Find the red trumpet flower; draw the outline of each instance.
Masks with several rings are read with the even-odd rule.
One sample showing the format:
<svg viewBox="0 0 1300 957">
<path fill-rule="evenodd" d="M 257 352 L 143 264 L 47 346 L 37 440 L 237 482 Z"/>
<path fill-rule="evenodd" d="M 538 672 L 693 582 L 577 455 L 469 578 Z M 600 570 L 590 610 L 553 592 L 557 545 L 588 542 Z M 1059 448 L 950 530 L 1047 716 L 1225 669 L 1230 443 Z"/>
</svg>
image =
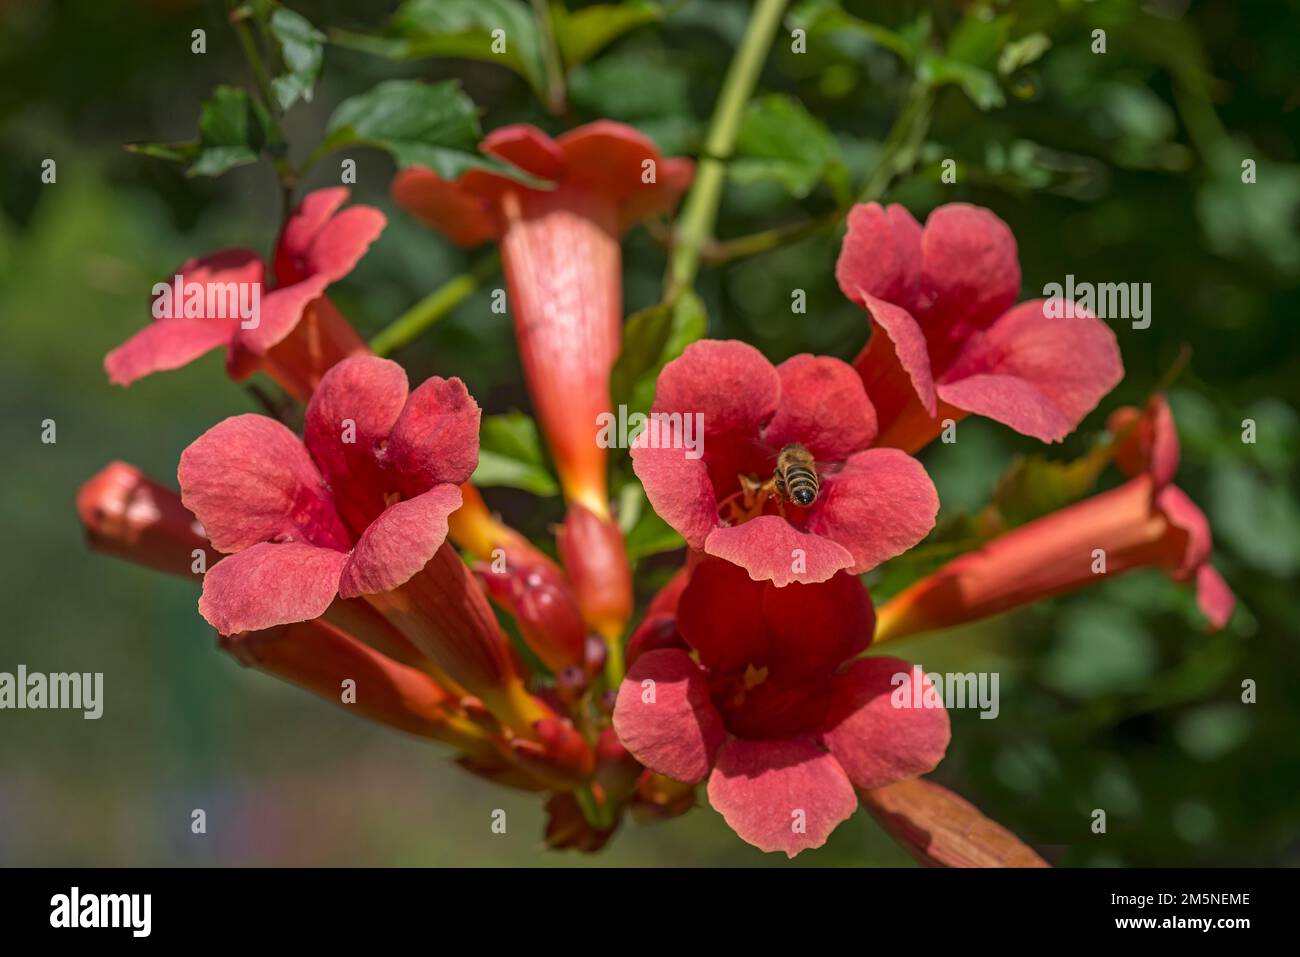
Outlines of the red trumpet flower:
<svg viewBox="0 0 1300 957">
<path fill-rule="evenodd" d="M 696 568 L 676 610 L 680 647 L 644 651 L 636 660 L 619 690 L 613 725 L 627 750 L 648 768 L 675 780 L 692 783 L 708 778 L 708 799 L 740 837 L 766 851 L 782 850 L 790 856 L 819 845 L 858 807 L 855 790 L 877 788 L 931 771 L 942 758 L 949 740 L 949 721 L 941 703 L 916 709 L 895 707 L 892 693 L 903 683 L 920 682 L 928 699 L 930 687 L 922 671 L 896 658 L 872 657 L 850 662 L 869 645 L 873 620 L 871 602 L 860 580 L 843 573 L 821 584 L 780 587 L 751 580 L 741 568 L 711 559 Z"/>
<path fill-rule="evenodd" d="M 656 512 L 682 535 L 690 547 L 745 567 L 753 578 L 781 584 L 824 582 L 842 569 L 858 575 L 912 547 L 932 529 L 939 505 L 935 489 L 921 464 L 900 450 L 871 448 L 876 431 L 874 410 L 852 368 L 835 358 L 798 355 L 775 367 L 756 349 L 739 341 L 694 342 L 660 374 L 649 427 L 637 437 L 632 450 L 633 465 Z M 782 448 L 798 443 L 813 457 L 820 484 L 815 499 L 805 508 L 774 492 L 772 479 Z M 694 440 L 684 434 L 692 421 L 701 423 Z"/>
<path fill-rule="evenodd" d="M 222 638 L 222 646 L 244 665 L 255 667 L 340 705 L 343 679 L 356 681 L 356 710 L 363 715 L 405 731 L 443 741 L 483 761 L 503 760 L 489 737 L 465 715 L 449 687 L 429 672 L 428 663 L 374 612 L 355 602 L 339 602 L 332 611 L 369 642 L 369 646 L 335 624 L 315 620 Z M 78 511 L 92 549 L 150 568 L 185 577 L 197 574 L 194 553 L 216 556 L 198 520 L 185 507 L 177 494 L 125 462 L 113 462 L 83 484 L 77 495 Z"/>
<path fill-rule="evenodd" d="M 184 451 L 178 471 L 184 503 L 200 518 L 216 549 L 230 554 L 206 574 L 199 612 L 224 635 L 318 618 L 337 598 L 365 597 L 415 645 L 508 724 L 523 731 L 548 712 L 525 691 L 511 649 L 471 575 L 446 540 L 448 516 L 462 503 L 458 486 L 469 478 L 477 462 L 479 409 L 459 379 L 431 378 L 412 393 L 400 365 L 372 356 L 345 359 L 325 375 L 307 407 L 303 441 L 278 422 L 258 415 L 235 416 L 213 427 Z"/>
<path fill-rule="evenodd" d="M 870 341 L 854 362 L 878 415 L 881 444 L 915 452 L 941 433 L 943 419 L 958 420 L 974 412 L 1048 443 L 1064 439 L 1122 378 L 1123 370 L 1114 334 L 1101 320 L 1085 315 L 1061 320 L 1045 316 L 1041 299 L 1014 306 L 1021 282 L 1015 239 L 1006 224 L 988 210 L 964 204 L 949 204 L 932 211 L 923 229 L 905 208 L 871 203 L 853 208 L 835 271 L 843 294 L 868 311 L 873 327 Z"/>
<path fill-rule="evenodd" d="M 265 262 L 249 249 L 228 249 L 184 263 L 177 272 L 176 296 L 164 292 L 171 309 L 159 309 L 161 298 L 155 299 L 155 320 L 105 357 L 104 366 L 112 382 L 125 386 L 150 373 L 178 368 L 217 347 L 226 346 L 228 373 L 239 381 L 260 370 L 267 373 L 296 398 L 307 399 L 326 370 L 342 359 L 369 351 L 362 340 L 324 294 L 328 286 L 349 274 L 385 226 L 385 216 L 373 207 L 358 205 L 339 211 L 350 191 L 338 186 L 310 193 L 284 226 L 273 258 L 275 288 L 267 288 Z M 256 306 L 248 315 L 236 314 L 241 295 L 243 306 Z"/>
<path fill-rule="evenodd" d="M 620 347 L 622 307 L 620 234 L 642 218 L 673 207 L 691 180 L 693 165 L 685 159 L 664 159 L 652 142 L 629 126 L 601 120 L 551 138 L 530 124 L 499 128 L 484 139 L 481 150 L 543 184 L 527 185 L 516 178 L 485 170 L 471 170 L 450 183 L 426 168 L 409 168 L 396 177 L 391 191 L 398 204 L 464 247 L 499 241 L 525 380 L 572 512 L 565 529 L 571 544 L 564 561 L 588 625 L 606 637 L 612 655 L 632 607 L 631 584 L 620 532 L 609 514 L 606 471 L 607 451 L 598 440 L 600 416 L 610 410 L 609 377 Z"/>
<path fill-rule="evenodd" d="M 1163 398 L 1155 397 L 1144 415 L 1133 409 L 1121 409 L 1111 417 L 1111 426 L 1120 437 L 1115 461 L 1134 477 L 1116 488 L 1088 498 L 1019 527 L 958 558 L 906 589 L 878 610 L 876 642 L 975 621 L 1043 598 L 1076 590 L 1101 579 L 1141 567 L 1161 568 L 1178 581 L 1195 582 L 1199 607 L 1214 630 L 1223 627 L 1232 615 L 1236 598 L 1209 561 L 1212 545 L 1208 520 L 1186 494 L 1170 482 L 1178 463 L 1178 444 L 1173 422 Z"/>
</svg>

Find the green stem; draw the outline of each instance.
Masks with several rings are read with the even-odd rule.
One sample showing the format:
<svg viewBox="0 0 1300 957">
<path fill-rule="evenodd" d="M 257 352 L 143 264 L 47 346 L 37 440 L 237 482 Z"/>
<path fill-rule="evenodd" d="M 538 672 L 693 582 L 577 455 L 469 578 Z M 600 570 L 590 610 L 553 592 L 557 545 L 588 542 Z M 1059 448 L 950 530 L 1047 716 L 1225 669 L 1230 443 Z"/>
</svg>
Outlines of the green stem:
<svg viewBox="0 0 1300 957">
<path fill-rule="evenodd" d="M 545 0 L 532 0 L 533 9 L 542 37 L 542 51 L 546 77 L 546 107 L 552 115 L 558 116 L 564 112 L 566 101 L 566 96 L 564 75 L 551 17 Z"/>
<path fill-rule="evenodd" d="M 838 208 L 827 214 L 804 222 L 769 229 L 732 239 L 708 243 L 702 248 L 701 257 L 706 266 L 716 266 L 738 259 L 745 258 L 777 249 L 800 241 L 840 222 L 846 214 L 846 208 Z"/>
<path fill-rule="evenodd" d="M 745 34 L 728 69 L 714 112 L 694 182 L 679 220 L 667 278 L 665 300 L 672 300 L 681 289 L 692 287 L 700 265 L 702 247 L 710 240 L 719 208 L 726 172 L 726 163 L 732 154 L 745 108 L 751 96 L 787 4 L 788 0 L 758 0 L 749 19 Z"/>
<path fill-rule="evenodd" d="M 370 347 L 377 355 L 384 356 L 409 344 L 443 318 L 497 272 L 500 258 L 494 251 L 479 261 L 467 272 L 456 276 L 444 283 L 378 333 L 370 342 Z"/>
<path fill-rule="evenodd" d="M 287 219 L 292 206 L 292 197 L 299 177 L 287 157 L 287 143 L 280 125 L 280 113 L 258 44 L 249 25 L 249 17 L 254 15 L 246 8 L 240 7 L 232 0 L 228 4 L 229 18 L 254 77 L 257 95 L 270 121 L 270 128 L 273 163 L 281 186 L 282 218 Z"/>
</svg>

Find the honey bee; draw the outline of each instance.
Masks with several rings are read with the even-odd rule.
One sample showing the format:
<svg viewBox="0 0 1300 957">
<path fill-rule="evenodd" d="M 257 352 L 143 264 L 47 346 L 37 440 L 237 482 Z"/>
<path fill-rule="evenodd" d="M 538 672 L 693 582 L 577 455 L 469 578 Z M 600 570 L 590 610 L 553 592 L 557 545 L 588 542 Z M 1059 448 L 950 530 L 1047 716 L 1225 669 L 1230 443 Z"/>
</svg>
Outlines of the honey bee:
<svg viewBox="0 0 1300 957">
<path fill-rule="evenodd" d="M 815 500 L 819 491 L 819 480 L 812 454 L 801 444 L 794 443 L 785 446 L 779 453 L 774 474 L 775 490 L 784 498 L 802 507 L 809 507 Z"/>
</svg>

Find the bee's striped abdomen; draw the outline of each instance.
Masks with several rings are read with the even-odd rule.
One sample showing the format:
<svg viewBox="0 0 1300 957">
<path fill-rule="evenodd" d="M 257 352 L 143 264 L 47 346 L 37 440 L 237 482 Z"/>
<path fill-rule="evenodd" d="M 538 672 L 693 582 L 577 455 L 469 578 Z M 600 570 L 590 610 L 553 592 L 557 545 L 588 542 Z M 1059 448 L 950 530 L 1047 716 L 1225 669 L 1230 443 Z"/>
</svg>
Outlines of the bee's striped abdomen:
<svg viewBox="0 0 1300 957">
<path fill-rule="evenodd" d="M 817 474 L 812 468 L 801 465 L 795 465 L 787 468 L 784 473 L 783 480 L 787 495 L 796 503 L 802 506 L 810 505 L 816 498 L 819 490 L 819 482 Z"/>
</svg>

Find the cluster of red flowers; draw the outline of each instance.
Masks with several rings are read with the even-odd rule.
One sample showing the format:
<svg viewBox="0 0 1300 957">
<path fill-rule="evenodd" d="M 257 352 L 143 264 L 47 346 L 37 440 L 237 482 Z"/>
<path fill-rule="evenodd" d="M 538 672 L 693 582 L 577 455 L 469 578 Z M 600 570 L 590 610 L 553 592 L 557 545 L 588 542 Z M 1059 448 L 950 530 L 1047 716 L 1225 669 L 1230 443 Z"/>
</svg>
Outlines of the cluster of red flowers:
<svg viewBox="0 0 1300 957">
<path fill-rule="evenodd" d="M 270 416 L 237 415 L 212 427 L 179 456 L 179 494 L 117 462 L 84 485 L 78 506 L 94 547 L 174 574 L 205 572 L 199 610 L 239 660 L 338 701 L 343 681 L 356 682 L 355 708 L 373 719 L 451 744 L 461 765 L 504 786 L 549 792 L 548 842 L 592 851 L 606 842 L 627 810 L 660 817 L 687 811 L 706 777 L 708 801 L 743 839 L 767 851 L 815 848 L 863 802 L 898 838 L 932 863 L 982 859 L 905 822 L 958 818 L 962 835 L 1005 833 L 941 787 L 911 782 L 940 764 L 951 734 L 944 708 L 899 709 L 890 699 L 899 677 L 926 684 L 919 667 L 866 653 L 875 642 L 971 620 L 1089 583 L 1094 549 L 1108 553 L 1108 574 L 1150 565 L 1195 583 L 1208 619 L 1222 626 L 1233 597 L 1210 564 L 1206 519 L 1172 482 L 1178 440 L 1164 401 L 1115 413 L 1109 424 L 1126 484 L 1011 531 L 917 583 L 877 612 L 859 576 L 911 548 L 931 533 L 941 503 L 915 452 L 967 414 L 979 414 L 1049 443 L 1070 434 L 1124 374 L 1114 336 L 1097 318 L 1047 319 L 1040 301 L 1015 304 L 1021 282 L 1014 238 L 989 211 L 955 203 L 934 211 L 923 228 L 900 206 L 854 208 L 836 272 L 843 293 L 865 310 L 873 332 L 856 361 L 800 354 L 776 366 L 741 341 L 698 341 L 661 371 L 653 409 L 667 428 L 637 437 L 631 459 L 653 509 L 685 539 L 687 561 L 633 627 L 633 578 L 607 489 L 608 450 L 596 439 L 621 338 L 621 233 L 642 218 L 671 210 L 692 180 L 689 161 L 664 158 L 635 130 L 601 121 L 552 139 L 530 126 L 504 127 L 484 140 L 483 151 L 524 175 L 473 170 L 450 182 L 421 167 L 399 173 L 391 192 L 400 206 L 460 245 L 499 244 L 525 379 L 568 506 L 553 559 L 490 512 L 475 487 L 480 409 L 459 379 L 430 378 L 412 389 L 400 365 L 373 355 L 325 294 L 329 285 L 348 274 L 385 226 L 384 216 L 334 188 L 310 193 L 282 230 L 267 283 L 265 263 L 248 250 L 224 250 L 180 267 L 187 281 L 268 284 L 257 326 L 218 316 L 157 319 L 105 359 L 111 380 L 125 384 L 225 345 L 232 378 L 263 372 L 306 405 L 302 438 Z M 816 464 L 817 494 L 803 506 L 770 489 L 782 450 L 800 445 Z M 490 604 L 495 602 L 547 673 L 531 675 Z M 686 415 L 703 421 L 702 455 L 672 434 Z"/>
</svg>

